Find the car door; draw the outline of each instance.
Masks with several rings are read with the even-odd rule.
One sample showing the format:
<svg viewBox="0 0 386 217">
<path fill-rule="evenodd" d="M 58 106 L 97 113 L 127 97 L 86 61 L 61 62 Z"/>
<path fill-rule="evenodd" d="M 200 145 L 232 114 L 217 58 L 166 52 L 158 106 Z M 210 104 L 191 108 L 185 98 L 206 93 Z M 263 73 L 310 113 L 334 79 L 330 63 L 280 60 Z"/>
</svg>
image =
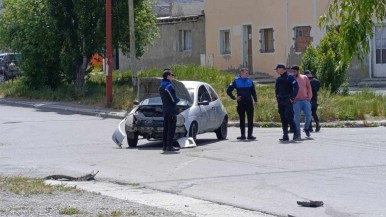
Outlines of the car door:
<svg viewBox="0 0 386 217">
<path fill-rule="evenodd" d="M 200 85 L 198 89 L 197 96 L 197 102 L 200 103 L 205 102 L 203 101 L 207 101 L 210 103 L 207 105 L 198 105 L 200 109 L 199 123 L 199 131 L 200 133 L 204 132 L 211 131 L 213 127 L 213 125 L 211 122 L 211 117 L 213 116 L 212 112 L 213 114 L 211 103 L 211 98 L 209 93 L 205 85 Z"/>
<path fill-rule="evenodd" d="M 207 87 L 206 87 L 211 97 L 211 101 L 209 105 L 211 107 L 210 118 L 210 122 L 211 120 L 213 130 L 217 129 L 221 124 L 223 120 L 222 113 L 222 105 L 217 94 L 213 88 L 211 86 L 207 85 Z"/>
</svg>

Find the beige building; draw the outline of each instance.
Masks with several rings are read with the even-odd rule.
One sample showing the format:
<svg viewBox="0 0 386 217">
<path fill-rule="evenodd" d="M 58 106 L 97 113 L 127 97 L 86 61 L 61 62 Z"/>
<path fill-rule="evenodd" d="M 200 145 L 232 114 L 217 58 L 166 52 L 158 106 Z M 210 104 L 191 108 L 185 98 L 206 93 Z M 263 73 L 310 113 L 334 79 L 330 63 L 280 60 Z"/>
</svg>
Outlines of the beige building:
<svg viewBox="0 0 386 217">
<path fill-rule="evenodd" d="M 327 30 L 320 30 L 317 25 L 319 17 L 327 11 L 330 0 L 211 0 L 205 0 L 205 7 L 206 61 L 206 65 L 212 65 L 222 70 L 234 70 L 242 66 L 249 67 L 250 71 L 267 73 L 276 76 L 274 67 L 278 62 L 289 66 L 300 63 L 300 58 L 306 47 L 310 42 L 317 46 Z M 386 78 L 386 28 L 379 24 L 374 30 L 374 38 L 371 42 L 371 50 L 366 61 L 367 72 L 361 72 L 359 64 L 354 62 L 348 74 L 354 82 L 358 82 L 364 78 Z"/>
<path fill-rule="evenodd" d="M 318 44 L 325 33 L 316 26 L 319 18 L 327 8 L 329 0 L 243 0 L 239 1 L 231 0 L 205 0 L 206 32 L 206 55 L 213 65 L 223 70 L 229 70 L 236 69 L 242 66 L 250 68 L 250 71 L 259 72 L 263 72 L 275 75 L 274 68 L 277 63 L 282 63 L 288 65 L 299 64 L 299 56 L 305 49 L 308 44 L 312 42 Z"/>
</svg>

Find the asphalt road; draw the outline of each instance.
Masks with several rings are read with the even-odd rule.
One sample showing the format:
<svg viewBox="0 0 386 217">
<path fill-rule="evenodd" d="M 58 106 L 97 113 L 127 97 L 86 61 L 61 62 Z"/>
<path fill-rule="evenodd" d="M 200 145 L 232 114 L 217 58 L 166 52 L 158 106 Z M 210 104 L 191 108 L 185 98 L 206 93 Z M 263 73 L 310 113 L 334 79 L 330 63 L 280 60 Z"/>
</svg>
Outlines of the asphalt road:
<svg viewBox="0 0 386 217">
<path fill-rule="evenodd" d="M 255 211 L 276 216 L 353 216 L 380 217 L 386 214 L 386 144 L 385 127 L 367 128 L 322 128 L 321 132 L 313 134 L 311 139 L 280 144 L 281 128 L 255 128 L 256 141 L 239 142 L 235 139 L 239 134 L 239 128 L 229 127 L 228 140 L 218 141 L 214 133 L 198 135 L 198 147 L 181 150 L 179 154 L 162 154 L 160 143 L 140 139 L 138 148 L 128 149 L 126 142 L 124 149 L 120 149 L 111 141 L 111 135 L 119 123 L 118 119 L 104 119 L 100 117 L 75 114 L 65 111 L 52 111 L 36 108 L 25 108 L 0 105 L 0 173 L 8 175 L 20 175 L 40 177 L 56 174 L 64 174 L 74 176 L 81 176 L 92 171 L 100 170 L 94 188 L 100 183 L 106 183 L 111 191 L 117 186 L 141 186 L 143 191 L 153 191 L 223 204 L 240 208 L 245 211 Z M 317 208 L 309 208 L 298 206 L 295 201 L 322 200 L 325 206 Z M 197 210 L 198 216 L 215 216 L 201 210 Z M 122 198 L 130 199 L 130 195 L 121 192 Z M 88 184 L 89 191 L 94 186 Z"/>
</svg>

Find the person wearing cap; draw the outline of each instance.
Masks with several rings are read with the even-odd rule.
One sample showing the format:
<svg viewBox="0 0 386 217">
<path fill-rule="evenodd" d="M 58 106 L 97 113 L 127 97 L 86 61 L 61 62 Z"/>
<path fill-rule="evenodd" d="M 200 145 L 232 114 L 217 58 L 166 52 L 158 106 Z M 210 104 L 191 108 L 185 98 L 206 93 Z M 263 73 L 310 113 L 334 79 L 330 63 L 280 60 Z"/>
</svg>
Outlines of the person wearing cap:
<svg viewBox="0 0 386 217">
<path fill-rule="evenodd" d="M 305 70 L 303 74 L 307 76 L 309 78 L 312 90 L 311 107 L 312 118 L 314 119 L 316 126 L 316 127 L 315 131 L 318 132 L 320 131 L 320 127 L 319 118 L 317 114 L 318 102 L 318 92 L 320 88 L 321 84 L 319 80 L 314 77 L 313 76 L 310 70 Z M 312 119 L 309 127 L 311 132 L 313 132 Z"/>
<path fill-rule="evenodd" d="M 295 140 L 297 139 L 296 135 L 297 129 L 294 120 L 294 114 L 293 105 L 295 98 L 298 93 L 299 87 L 297 82 L 294 76 L 290 75 L 287 71 L 285 65 L 281 64 L 278 64 L 275 69 L 279 76 L 276 80 L 275 85 L 275 93 L 278 105 L 278 111 L 280 115 L 281 122 L 283 131 L 283 137 L 279 140 L 284 141 L 289 141 L 288 130 L 288 125 L 294 130 L 294 134 L 293 139 Z"/>
<path fill-rule="evenodd" d="M 295 131 L 296 133 L 296 137 L 298 137 L 298 139 L 301 139 L 300 123 L 301 121 L 301 113 L 302 111 L 305 117 L 304 130 L 304 131 L 307 137 L 310 137 L 310 128 L 309 130 L 311 119 L 311 104 L 310 102 L 312 98 L 312 90 L 310 82 L 307 76 L 303 75 L 299 73 L 299 67 L 297 66 L 293 66 L 292 69 L 295 77 L 299 86 L 299 90 L 295 98 L 295 101 L 293 106 L 294 110 L 294 118 L 296 126 L 297 131 Z"/>
<path fill-rule="evenodd" d="M 241 136 L 236 139 L 243 140 L 247 139 L 250 140 L 254 140 L 257 138 L 251 134 L 253 134 L 253 126 L 254 106 L 257 102 L 257 96 L 254 83 L 248 76 L 249 76 L 248 68 L 241 68 L 239 72 L 239 76 L 229 85 L 226 92 L 228 96 L 232 99 L 237 101 L 237 112 L 239 116 L 240 120 L 240 124 Z M 247 114 L 248 126 L 248 137 L 245 136 L 245 113 Z M 235 88 L 238 96 L 234 96 L 232 92 Z"/>
<path fill-rule="evenodd" d="M 163 76 L 159 89 L 160 96 L 161 96 L 164 121 L 163 124 L 163 151 L 170 152 L 178 151 L 180 149 L 173 146 L 176 127 L 177 108 L 177 104 L 180 100 L 176 95 L 175 89 L 172 83 L 174 76 L 171 69 L 167 68 L 168 69 L 164 69 Z"/>
</svg>

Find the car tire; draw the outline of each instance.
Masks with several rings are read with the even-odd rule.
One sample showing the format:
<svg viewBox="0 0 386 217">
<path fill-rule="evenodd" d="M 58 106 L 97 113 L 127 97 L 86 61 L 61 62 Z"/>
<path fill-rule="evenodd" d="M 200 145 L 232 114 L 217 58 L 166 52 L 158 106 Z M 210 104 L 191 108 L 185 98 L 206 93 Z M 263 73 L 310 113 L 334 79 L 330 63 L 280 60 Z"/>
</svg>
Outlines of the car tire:
<svg viewBox="0 0 386 217">
<path fill-rule="evenodd" d="M 128 135 L 127 138 L 128 146 L 131 147 L 136 147 L 138 143 L 138 134 L 136 133 L 134 133 L 133 138 L 130 138 Z"/>
<path fill-rule="evenodd" d="M 219 128 L 215 130 L 216 135 L 218 140 L 223 140 L 227 138 L 227 133 L 228 121 L 227 117 L 224 117 L 224 119 Z"/>
<path fill-rule="evenodd" d="M 195 140 L 193 141 L 196 141 L 196 139 L 198 131 L 198 127 L 197 122 L 192 122 L 192 123 L 189 129 L 189 137 L 191 137 Z"/>
</svg>

